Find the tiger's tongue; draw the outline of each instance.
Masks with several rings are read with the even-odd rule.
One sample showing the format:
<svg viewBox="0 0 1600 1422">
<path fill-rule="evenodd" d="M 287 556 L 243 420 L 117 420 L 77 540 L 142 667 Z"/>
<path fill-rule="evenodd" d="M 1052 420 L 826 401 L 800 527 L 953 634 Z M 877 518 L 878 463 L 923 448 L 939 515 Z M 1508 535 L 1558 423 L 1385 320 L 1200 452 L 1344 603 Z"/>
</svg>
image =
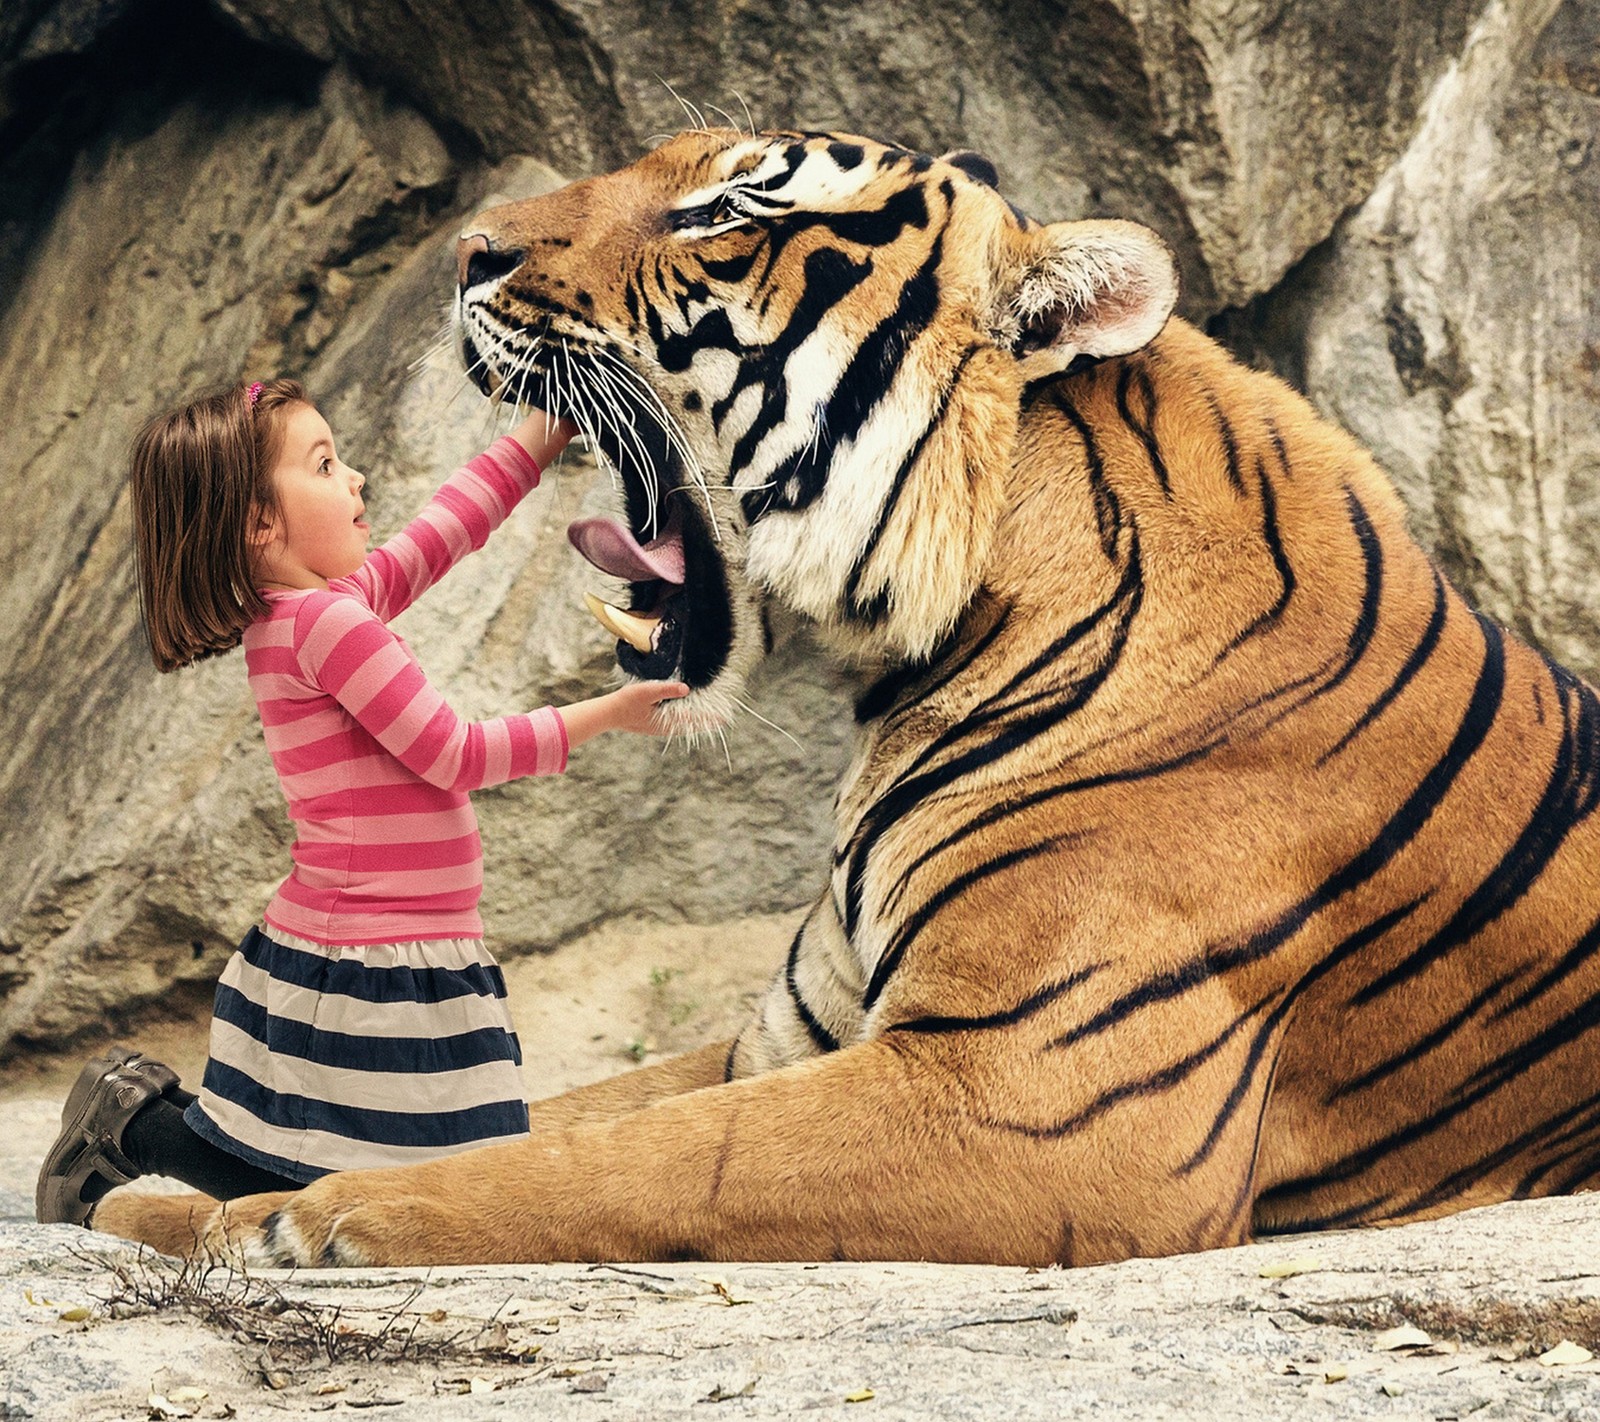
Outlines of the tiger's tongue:
<svg viewBox="0 0 1600 1422">
<path fill-rule="evenodd" d="M 637 582 L 656 580 L 682 586 L 685 575 L 684 553 L 681 533 L 674 520 L 659 537 L 641 546 L 628 526 L 614 519 L 596 517 L 576 520 L 568 528 L 569 542 L 590 562 L 602 571 L 625 580 Z"/>
</svg>

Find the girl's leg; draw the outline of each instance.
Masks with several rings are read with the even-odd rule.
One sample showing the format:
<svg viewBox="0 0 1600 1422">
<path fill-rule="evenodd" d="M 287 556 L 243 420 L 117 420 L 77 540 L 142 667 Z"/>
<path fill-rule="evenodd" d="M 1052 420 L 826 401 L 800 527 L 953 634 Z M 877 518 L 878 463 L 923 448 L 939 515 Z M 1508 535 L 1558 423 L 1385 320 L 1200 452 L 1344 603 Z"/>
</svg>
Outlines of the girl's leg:
<svg viewBox="0 0 1600 1422">
<path fill-rule="evenodd" d="M 299 1189 L 302 1183 L 252 1164 L 198 1135 L 184 1120 L 184 1109 L 194 1098 L 190 1093 L 174 1090 L 151 1101 L 134 1116 L 124 1131 L 123 1150 L 142 1172 L 173 1177 L 220 1201 L 244 1196 Z"/>
<path fill-rule="evenodd" d="M 41 1223 L 86 1223 L 95 1203 L 115 1187 L 146 1173 L 168 1174 L 221 1198 L 298 1188 L 298 1183 L 249 1164 L 197 1136 L 183 1121 L 183 1109 L 194 1098 L 179 1088 L 177 1075 L 164 1065 L 125 1048 L 115 1048 L 86 1065 L 63 1108 L 63 1130 L 45 1158 L 36 1190 L 36 1215 Z"/>
</svg>

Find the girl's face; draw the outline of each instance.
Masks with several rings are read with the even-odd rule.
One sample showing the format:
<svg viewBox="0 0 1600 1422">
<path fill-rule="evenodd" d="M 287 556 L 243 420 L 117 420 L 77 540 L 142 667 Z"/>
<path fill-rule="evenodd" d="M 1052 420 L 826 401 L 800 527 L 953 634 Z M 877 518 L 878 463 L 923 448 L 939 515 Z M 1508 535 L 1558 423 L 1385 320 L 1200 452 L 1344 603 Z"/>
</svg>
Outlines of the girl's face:
<svg viewBox="0 0 1600 1422">
<path fill-rule="evenodd" d="M 272 475 L 278 503 L 277 512 L 263 523 L 258 544 L 258 579 L 263 586 L 292 590 L 325 587 L 330 580 L 353 573 L 364 562 L 370 529 L 364 518 L 364 476 L 340 462 L 327 421 L 313 406 L 298 403 L 285 412 L 282 446 Z"/>
</svg>

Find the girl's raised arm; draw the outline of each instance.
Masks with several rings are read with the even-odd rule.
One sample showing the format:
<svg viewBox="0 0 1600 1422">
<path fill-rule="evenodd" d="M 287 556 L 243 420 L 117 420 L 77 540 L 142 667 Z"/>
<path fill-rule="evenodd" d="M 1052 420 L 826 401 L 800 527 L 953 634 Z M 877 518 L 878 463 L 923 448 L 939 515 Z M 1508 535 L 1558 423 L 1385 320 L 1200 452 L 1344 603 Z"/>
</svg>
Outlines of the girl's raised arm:
<svg viewBox="0 0 1600 1422">
<path fill-rule="evenodd" d="M 368 555 L 361 567 L 346 580 L 383 622 L 391 621 L 468 554 L 481 548 L 520 500 L 538 484 L 544 467 L 566 446 L 576 428 L 536 410 L 513 431 L 451 475 L 407 526 Z"/>
</svg>

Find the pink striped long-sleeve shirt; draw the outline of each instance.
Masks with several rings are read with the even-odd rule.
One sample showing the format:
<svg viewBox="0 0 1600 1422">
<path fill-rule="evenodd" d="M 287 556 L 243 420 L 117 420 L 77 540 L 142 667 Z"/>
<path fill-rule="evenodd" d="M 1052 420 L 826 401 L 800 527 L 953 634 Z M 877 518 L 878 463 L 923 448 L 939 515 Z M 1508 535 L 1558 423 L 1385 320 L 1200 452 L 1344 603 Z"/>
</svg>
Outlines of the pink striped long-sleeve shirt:
<svg viewBox="0 0 1600 1422">
<path fill-rule="evenodd" d="M 462 721 L 428 680 L 403 641 L 386 625 L 467 554 L 477 549 L 539 480 L 540 468 L 515 441 L 505 438 L 450 477 L 406 529 L 372 552 L 356 572 L 321 589 L 266 593 L 270 612 L 246 630 L 243 640 L 249 681 L 297 836 L 292 849 L 293 868 L 265 911 L 268 925 L 323 944 L 353 945 L 481 935 L 482 848 L 468 791 L 525 776 L 564 771 L 568 747 L 564 723 L 553 707 L 479 722 Z"/>
</svg>

